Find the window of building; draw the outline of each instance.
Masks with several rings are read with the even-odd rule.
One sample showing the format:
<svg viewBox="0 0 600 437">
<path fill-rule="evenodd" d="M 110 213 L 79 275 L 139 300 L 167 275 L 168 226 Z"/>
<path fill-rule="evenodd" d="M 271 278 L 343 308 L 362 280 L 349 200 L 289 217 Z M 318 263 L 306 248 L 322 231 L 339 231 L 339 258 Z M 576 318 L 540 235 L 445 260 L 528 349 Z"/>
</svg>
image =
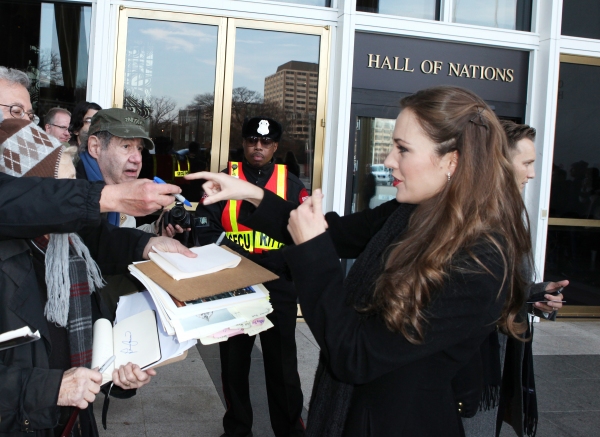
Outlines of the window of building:
<svg viewBox="0 0 600 437">
<path fill-rule="evenodd" d="M 563 0 L 562 23 L 561 33 L 564 35 L 587 38 L 600 39 L 600 2 L 597 0 Z"/>
<path fill-rule="evenodd" d="M 91 21 L 91 4 L 75 4 L 18 0 L 0 0 L 0 32 L 3 36 L 3 42 L 0 46 L 0 65 L 21 70 L 27 72 L 32 82 L 30 93 L 34 111 L 42 119 L 49 109 L 59 106 L 71 110 L 80 101 L 85 100 L 87 89 L 88 63 Z"/>
<path fill-rule="evenodd" d="M 357 0 L 356 10 L 358 11 L 401 16 L 435 20 L 439 20 L 440 0 Z"/>
<path fill-rule="evenodd" d="M 561 60 L 557 103 L 556 126 L 552 168 L 551 187 L 544 280 L 554 281 L 558 278 L 569 278 L 569 306 L 600 306 L 600 258 L 599 253 L 600 235 L 600 152 L 598 145 L 600 126 L 597 122 L 597 115 L 600 111 L 600 102 L 597 97 L 600 93 L 600 59 L 561 55 Z"/>
<path fill-rule="evenodd" d="M 499 1 L 477 0 L 455 0 L 452 9 L 452 21 L 458 23 L 468 24 L 499 28 L 527 31 L 531 31 L 532 0 L 507 0 Z"/>
</svg>

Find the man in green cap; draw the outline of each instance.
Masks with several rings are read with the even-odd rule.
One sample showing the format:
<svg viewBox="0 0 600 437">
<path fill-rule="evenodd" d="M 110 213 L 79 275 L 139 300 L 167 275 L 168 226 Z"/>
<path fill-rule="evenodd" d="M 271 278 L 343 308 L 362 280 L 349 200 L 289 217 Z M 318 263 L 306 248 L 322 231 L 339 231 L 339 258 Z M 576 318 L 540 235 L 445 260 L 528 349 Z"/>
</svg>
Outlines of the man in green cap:
<svg viewBox="0 0 600 437">
<path fill-rule="evenodd" d="M 80 154 L 81 159 L 77 167 L 77 178 L 92 181 L 103 181 L 110 186 L 137 179 L 142 167 L 142 151 L 144 147 L 151 150 L 155 147 L 146 129 L 146 120 L 134 112 L 118 108 L 111 108 L 98 111 L 93 117 L 88 131 L 87 138 L 82 139 Z M 136 227 L 135 219 L 125 214 L 111 213 L 107 217 L 110 224 L 121 227 Z M 149 225 L 141 225 L 138 229 L 157 234 L 161 233 L 157 222 Z M 174 229 L 170 224 L 162 235 L 172 237 L 176 231 L 182 232 L 182 229 Z"/>
<path fill-rule="evenodd" d="M 115 185 L 138 179 L 142 166 L 142 151 L 144 147 L 151 150 L 155 147 L 146 129 L 146 120 L 136 113 L 118 108 L 112 108 L 98 111 L 93 117 L 86 138 L 84 135 L 80 148 L 80 161 L 77 166 L 77 178 L 92 181 L 102 181 L 109 185 Z M 110 310 L 114 313 L 119 297 L 124 294 L 137 291 L 137 284 L 127 275 L 104 275 L 107 285 L 100 291 Z M 136 228 L 146 232 L 171 237 L 177 232 L 184 232 L 180 226 L 173 227 L 170 223 L 165 229 L 160 226 L 160 219 L 152 223 L 142 225 Z M 107 214 L 107 221 L 115 226 L 132 228 L 136 227 L 136 221 L 134 217 L 123 213 L 113 212 Z"/>
</svg>

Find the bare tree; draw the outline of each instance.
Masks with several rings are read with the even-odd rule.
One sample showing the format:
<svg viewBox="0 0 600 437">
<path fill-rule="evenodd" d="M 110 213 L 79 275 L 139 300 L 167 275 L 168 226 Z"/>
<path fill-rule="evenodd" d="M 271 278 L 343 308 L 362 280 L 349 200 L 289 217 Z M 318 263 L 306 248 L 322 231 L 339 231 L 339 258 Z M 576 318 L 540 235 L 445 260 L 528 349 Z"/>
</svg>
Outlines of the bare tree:
<svg viewBox="0 0 600 437">
<path fill-rule="evenodd" d="M 150 98 L 148 103 L 151 109 L 150 118 L 150 129 L 151 135 L 164 135 L 164 132 L 170 132 L 172 125 L 177 122 L 178 113 L 175 110 L 177 106 L 176 102 L 168 96 L 155 97 L 154 96 Z"/>
</svg>

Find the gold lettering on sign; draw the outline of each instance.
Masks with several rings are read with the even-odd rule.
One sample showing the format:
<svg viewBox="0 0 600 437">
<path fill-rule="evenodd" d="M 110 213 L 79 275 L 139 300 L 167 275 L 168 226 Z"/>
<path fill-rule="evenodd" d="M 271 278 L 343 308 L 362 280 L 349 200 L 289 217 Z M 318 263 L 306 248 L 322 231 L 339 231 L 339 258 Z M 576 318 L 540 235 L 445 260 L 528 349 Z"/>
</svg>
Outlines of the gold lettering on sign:
<svg viewBox="0 0 600 437">
<path fill-rule="evenodd" d="M 369 60 L 367 68 L 380 68 L 379 65 L 379 61 L 380 55 L 368 54 Z M 375 63 L 375 67 L 373 67 L 372 63 Z"/>
<path fill-rule="evenodd" d="M 449 62 L 449 71 L 448 76 L 452 76 L 453 72 L 454 74 L 454 75 L 458 77 L 460 73 L 459 72 L 460 67 L 460 63 L 455 65 L 451 62 Z"/>
<path fill-rule="evenodd" d="M 398 62 L 400 58 L 398 57 L 394 57 L 394 70 L 397 71 L 414 72 L 414 69 L 409 69 L 409 59 L 411 58 L 404 58 L 404 63 L 403 67 L 399 68 L 398 67 Z"/>
<path fill-rule="evenodd" d="M 486 80 L 495 80 L 496 76 L 496 70 L 493 68 L 495 67 L 488 67 L 484 69 L 486 70 L 485 71 L 484 75 Z M 488 72 L 491 72 L 491 76 L 488 75 Z"/>
<path fill-rule="evenodd" d="M 468 78 L 492 81 L 513 82 L 515 71 L 511 69 L 480 65 L 467 64 L 448 62 L 448 76 L 453 76 L 459 78 Z M 367 68 L 383 69 L 406 72 L 415 72 L 414 68 L 410 69 L 409 64 L 410 58 L 397 56 L 385 56 L 378 54 L 368 54 L 368 63 Z M 444 65 L 444 61 L 433 61 L 426 59 L 420 63 L 420 71 L 424 74 L 432 74 L 437 75 L 442 69 Z"/>
<path fill-rule="evenodd" d="M 465 64 L 462 68 L 460 73 L 460 77 L 463 77 L 464 74 L 467 78 L 470 78 L 468 67 L 469 66 Z"/>
<path fill-rule="evenodd" d="M 496 80 L 497 80 L 501 79 L 503 82 L 506 81 L 506 69 L 504 69 L 496 68 Z"/>
<path fill-rule="evenodd" d="M 389 57 L 386 56 L 380 68 L 383 69 L 385 67 L 387 67 L 388 70 L 392 70 L 391 63 Z"/>
<path fill-rule="evenodd" d="M 398 68 L 398 65 L 399 57 L 394 57 L 394 70 L 397 71 L 404 71 L 404 68 Z"/>
<path fill-rule="evenodd" d="M 421 71 L 426 74 L 430 74 L 433 70 L 433 63 L 429 60 L 423 60 L 420 66 Z"/>
</svg>

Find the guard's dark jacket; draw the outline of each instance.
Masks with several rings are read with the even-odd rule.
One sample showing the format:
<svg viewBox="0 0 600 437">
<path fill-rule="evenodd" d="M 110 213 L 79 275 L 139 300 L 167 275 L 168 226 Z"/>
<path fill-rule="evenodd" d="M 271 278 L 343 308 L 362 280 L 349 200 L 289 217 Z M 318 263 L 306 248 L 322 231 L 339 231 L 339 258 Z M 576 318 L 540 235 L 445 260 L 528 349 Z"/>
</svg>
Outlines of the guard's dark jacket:
<svg viewBox="0 0 600 437">
<path fill-rule="evenodd" d="M 78 232 L 103 271 L 118 273 L 126 271 L 128 262 L 141 259 L 143 250 L 151 235 L 133 229 L 121 230 L 101 220 L 99 206 L 100 194 L 104 184 L 84 181 L 31 178 L 16 178 L 0 173 L 0 333 L 28 326 L 34 331 L 39 329 L 42 340 L 5 350 L 0 352 L 0 437 L 32 436 L 53 436 L 53 428 L 57 426 L 60 408 L 56 406 L 63 369 L 49 369 L 49 357 L 52 347 L 48 326 L 44 313 L 44 293 L 38 285 L 33 267 L 32 256 L 26 239 L 52 233 Z"/>
</svg>

